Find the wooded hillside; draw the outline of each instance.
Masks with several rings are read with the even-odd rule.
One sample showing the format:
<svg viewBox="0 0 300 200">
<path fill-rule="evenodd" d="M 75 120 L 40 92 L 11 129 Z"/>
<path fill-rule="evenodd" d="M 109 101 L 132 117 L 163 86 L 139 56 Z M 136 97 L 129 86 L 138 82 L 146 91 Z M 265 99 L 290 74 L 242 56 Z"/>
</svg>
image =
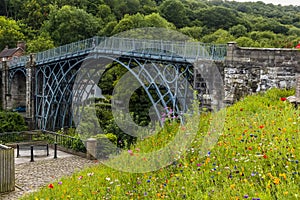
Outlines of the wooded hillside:
<svg viewBox="0 0 300 200">
<path fill-rule="evenodd" d="M 211 43 L 225 43 L 229 41 L 237 41 L 239 46 L 294 48 L 300 40 L 300 6 L 286 6 L 267 4 L 260 2 L 248 2 L 244 3 L 228 1 L 215 0 L 211 1 L 205 0 L 79 0 L 0 0 L 0 49 L 2 49 L 7 45 L 12 48 L 16 45 L 17 41 L 22 40 L 27 41 L 27 53 L 40 51 L 76 41 L 96 36 L 110 36 L 130 29 L 144 27 L 163 27 L 180 31 L 190 36 L 198 41 Z"/>
</svg>

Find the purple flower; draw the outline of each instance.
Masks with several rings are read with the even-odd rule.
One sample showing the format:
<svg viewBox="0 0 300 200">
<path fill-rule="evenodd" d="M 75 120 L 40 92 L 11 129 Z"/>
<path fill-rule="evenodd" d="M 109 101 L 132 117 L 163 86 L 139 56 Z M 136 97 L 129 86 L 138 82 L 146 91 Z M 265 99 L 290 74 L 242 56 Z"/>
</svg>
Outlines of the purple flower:
<svg viewBox="0 0 300 200">
<path fill-rule="evenodd" d="M 244 198 L 248 198 L 249 196 L 248 195 L 244 195 Z"/>
<path fill-rule="evenodd" d="M 60 185 L 62 185 L 62 182 L 60 181 L 57 183 Z"/>
</svg>

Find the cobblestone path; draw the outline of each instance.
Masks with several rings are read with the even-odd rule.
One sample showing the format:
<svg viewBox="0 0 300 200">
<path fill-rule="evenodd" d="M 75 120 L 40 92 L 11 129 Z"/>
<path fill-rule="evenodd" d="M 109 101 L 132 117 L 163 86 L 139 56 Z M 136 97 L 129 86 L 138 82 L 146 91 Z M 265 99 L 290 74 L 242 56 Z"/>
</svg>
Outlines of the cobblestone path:
<svg viewBox="0 0 300 200">
<path fill-rule="evenodd" d="M 48 160 L 40 160 L 33 162 L 28 162 L 15 165 L 15 169 L 16 187 L 14 192 L 4 194 L 0 194 L 0 200 L 15 200 L 19 198 L 26 193 L 33 192 L 39 189 L 39 188 L 64 176 L 68 176 L 75 172 L 85 168 L 89 166 L 95 165 L 95 162 L 93 161 L 76 156 L 72 156 L 68 157 Z"/>
</svg>

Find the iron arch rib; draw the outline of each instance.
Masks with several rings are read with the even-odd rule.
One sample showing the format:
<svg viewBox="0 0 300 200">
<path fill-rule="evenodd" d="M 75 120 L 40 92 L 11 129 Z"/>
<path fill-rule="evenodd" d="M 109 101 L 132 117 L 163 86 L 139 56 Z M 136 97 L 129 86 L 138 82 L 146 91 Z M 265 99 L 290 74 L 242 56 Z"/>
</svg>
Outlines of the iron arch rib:
<svg viewBox="0 0 300 200">
<path fill-rule="evenodd" d="M 94 54 L 87 57 L 83 57 L 75 59 L 72 61 L 63 61 L 52 66 L 50 64 L 48 67 L 42 66 L 39 67 L 36 74 L 36 90 L 38 95 L 36 97 L 36 119 L 38 128 L 45 129 L 55 129 L 73 125 L 73 116 L 71 114 L 71 105 L 74 100 L 74 92 L 72 90 L 74 82 L 82 63 L 90 61 L 89 65 L 95 65 L 96 63 L 95 59 L 107 59 L 120 64 L 128 70 L 138 81 L 147 94 L 153 106 L 158 119 L 160 119 L 162 112 L 161 108 L 168 107 L 173 107 L 177 114 L 186 110 L 186 106 L 184 100 L 188 94 L 182 83 L 178 84 L 179 81 L 186 80 L 178 77 L 187 75 L 189 69 L 187 68 L 188 64 L 184 68 L 182 64 L 174 64 L 161 61 L 123 57 L 116 58 L 106 55 L 98 54 Z M 95 66 L 89 69 L 95 71 L 86 71 L 82 77 L 95 79 L 97 66 Z M 83 91 L 75 93 L 78 97 L 82 98 L 83 95 L 90 95 L 90 91 Z M 85 82 L 81 86 L 85 87 L 89 84 Z M 185 83 L 185 87 L 190 87 L 190 84 Z M 172 70 L 167 69 L 172 66 Z M 154 90 L 155 94 L 153 97 L 153 91 Z M 91 63 L 93 59 L 95 63 Z M 180 107 L 178 103 L 182 104 Z"/>
</svg>

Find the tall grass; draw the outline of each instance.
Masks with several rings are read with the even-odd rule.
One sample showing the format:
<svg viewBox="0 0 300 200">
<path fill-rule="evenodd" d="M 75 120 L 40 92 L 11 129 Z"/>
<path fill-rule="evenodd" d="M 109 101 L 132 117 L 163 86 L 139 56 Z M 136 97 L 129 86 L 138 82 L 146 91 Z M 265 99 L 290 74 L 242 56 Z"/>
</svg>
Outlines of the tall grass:
<svg viewBox="0 0 300 200">
<path fill-rule="evenodd" d="M 76 173 L 70 177 L 66 177 L 51 183 L 37 192 L 28 195 L 22 199 L 149 199 L 272 199 L 300 199 L 299 158 L 300 154 L 299 137 L 300 111 L 287 102 L 279 99 L 293 94 L 289 91 L 271 90 L 264 95 L 260 94 L 246 97 L 241 101 L 226 109 L 225 124 L 223 130 L 214 148 L 208 150 L 203 158 L 202 154 L 203 138 L 209 133 L 212 114 L 204 113 L 199 120 L 200 124 L 197 134 L 189 148 L 183 153 L 179 159 L 168 166 L 156 171 L 144 173 L 129 173 L 118 171 L 100 164 Z M 180 127 L 170 124 L 159 134 L 138 142 L 130 151 L 131 156 L 136 156 L 140 153 L 163 147 L 174 137 L 174 134 Z"/>
</svg>

